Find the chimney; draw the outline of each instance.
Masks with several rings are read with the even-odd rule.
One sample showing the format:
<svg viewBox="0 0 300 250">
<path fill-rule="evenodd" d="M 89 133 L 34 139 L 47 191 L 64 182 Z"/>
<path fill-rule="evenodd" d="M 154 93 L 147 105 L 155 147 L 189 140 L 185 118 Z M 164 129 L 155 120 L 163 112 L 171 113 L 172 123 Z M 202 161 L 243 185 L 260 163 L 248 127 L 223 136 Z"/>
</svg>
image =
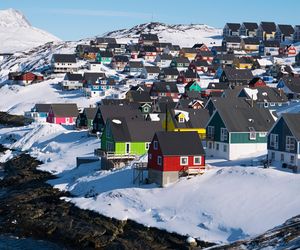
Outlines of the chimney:
<svg viewBox="0 0 300 250">
<path fill-rule="evenodd" d="M 253 95 L 253 93 L 251 96 L 251 107 L 255 106 L 254 105 Z"/>
</svg>

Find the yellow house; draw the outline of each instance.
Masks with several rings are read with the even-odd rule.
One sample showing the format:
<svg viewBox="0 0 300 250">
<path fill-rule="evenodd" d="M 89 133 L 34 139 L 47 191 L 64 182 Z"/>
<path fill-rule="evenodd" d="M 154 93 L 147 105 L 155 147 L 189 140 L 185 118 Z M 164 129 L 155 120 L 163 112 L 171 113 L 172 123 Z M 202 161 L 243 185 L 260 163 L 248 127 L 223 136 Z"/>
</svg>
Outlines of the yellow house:
<svg viewBox="0 0 300 250">
<path fill-rule="evenodd" d="M 251 57 L 241 57 L 239 58 L 235 58 L 233 62 L 234 66 L 238 69 L 251 69 L 253 66 L 253 61 Z"/>
<path fill-rule="evenodd" d="M 179 53 L 179 55 L 183 57 L 187 57 L 189 60 L 190 61 L 196 60 L 195 59 L 195 58 L 197 55 L 197 50 L 193 48 L 182 48 Z"/>
<path fill-rule="evenodd" d="M 246 37 L 248 38 L 243 38 L 241 41 L 241 49 L 247 52 L 250 52 L 259 51 L 259 39 L 255 37 Z"/>
<path fill-rule="evenodd" d="M 167 123 L 166 121 L 166 117 L 163 121 L 163 128 L 168 131 L 183 132 L 187 132 L 194 131 L 198 133 L 201 139 L 205 139 L 206 137 L 206 124 L 209 119 L 209 114 L 208 110 L 204 109 L 170 109 L 167 113 Z"/>
</svg>

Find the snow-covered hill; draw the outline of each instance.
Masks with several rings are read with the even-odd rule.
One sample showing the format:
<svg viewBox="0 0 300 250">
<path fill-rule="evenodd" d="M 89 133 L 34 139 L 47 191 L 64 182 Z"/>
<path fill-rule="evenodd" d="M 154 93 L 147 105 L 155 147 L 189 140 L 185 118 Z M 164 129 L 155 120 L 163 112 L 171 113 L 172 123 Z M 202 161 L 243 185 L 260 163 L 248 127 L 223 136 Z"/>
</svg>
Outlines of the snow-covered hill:
<svg viewBox="0 0 300 250">
<path fill-rule="evenodd" d="M 220 45 L 221 41 L 222 30 L 211 27 L 207 25 L 202 24 L 198 24 L 182 25 L 184 24 L 172 25 L 165 24 L 163 23 L 154 22 L 137 25 L 130 29 L 119 30 L 107 33 L 106 36 L 113 37 L 126 42 L 132 40 L 136 42 L 141 33 L 148 33 L 157 34 L 161 42 L 171 42 L 176 45 L 185 46 L 192 46 L 196 43 L 204 43 L 209 46 L 216 45 L 214 44 Z"/>
<path fill-rule="evenodd" d="M 59 41 L 60 39 L 49 33 L 40 29 L 31 26 L 31 25 L 22 13 L 16 10 L 12 9 L 5 10 L 0 10 L 0 53 L 6 53 L 10 52 L 23 51 L 43 44 L 48 42 L 55 41 Z"/>
</svg>

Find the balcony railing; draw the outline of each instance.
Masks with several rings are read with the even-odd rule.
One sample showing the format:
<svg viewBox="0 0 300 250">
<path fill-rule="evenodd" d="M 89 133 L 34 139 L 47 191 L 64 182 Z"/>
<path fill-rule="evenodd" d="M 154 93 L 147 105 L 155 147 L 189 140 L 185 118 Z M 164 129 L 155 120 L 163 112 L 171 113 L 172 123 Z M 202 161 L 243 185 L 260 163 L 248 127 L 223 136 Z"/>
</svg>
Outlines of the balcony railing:
<svg viewBox="0 0 300 250">
<path fill-rule="evenodd" d="M 94 154 L 94 155 L 99 157 L 103 157 L 107 159 L 125 159 L 127 160 L 132 159 L 137 159 L 138 157 L 138 155 L 133 153 L 125 154 L 124 153 L 110 152 L 99 149 L 95 149 Z"/>
</svg>

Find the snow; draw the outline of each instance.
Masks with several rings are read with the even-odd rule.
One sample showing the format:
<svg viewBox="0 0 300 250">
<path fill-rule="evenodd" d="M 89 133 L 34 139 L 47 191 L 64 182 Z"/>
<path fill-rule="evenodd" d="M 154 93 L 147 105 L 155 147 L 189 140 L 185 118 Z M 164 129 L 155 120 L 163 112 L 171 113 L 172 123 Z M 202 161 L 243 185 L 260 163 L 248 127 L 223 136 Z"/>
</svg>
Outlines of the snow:
<svg viewBox="0 0 300 250">
<path fill-rule="evenodd" d="M 257 98 L 258 90 L 256 89 L 244 88 L 244 89 L 246 93 L 249 97 L 253 98 L 254 101 L 258 99 Z"/>
<path fill-rule="evenodd" d="M 60 39 L 49 33 L 31 26 L 22 13 L 13 9 L 8 9 L 6 10 L 0 10 L 0 53 L 4 53 L 22 51 L 38 46 L 51 41 L 59 41 Z"/>
</svg>

